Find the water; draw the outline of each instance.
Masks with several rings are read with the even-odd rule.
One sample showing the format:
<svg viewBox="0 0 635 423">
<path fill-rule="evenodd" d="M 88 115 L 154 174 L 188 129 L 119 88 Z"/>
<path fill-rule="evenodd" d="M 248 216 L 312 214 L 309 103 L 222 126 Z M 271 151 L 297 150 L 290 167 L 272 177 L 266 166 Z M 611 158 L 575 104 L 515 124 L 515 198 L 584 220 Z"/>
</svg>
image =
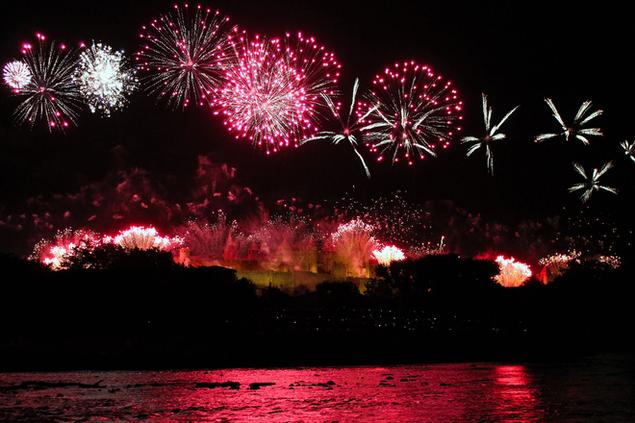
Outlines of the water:
<svg viewBox="0 0 635 423">
<path fill-rule="evenodd" d="M 598 357 L 564 364 L 501 364 L 481 363 L 369 367 L 276 369 L 239 369 L 204 371 L 184 371 L 25 373 L 0 374 L 0 421 L 147 421 L 254 422 L 258 421 L 277 422 L 299 421 L 386 422 L 537 421 L 635 421 L 635 378 L 631 359 L 622 357 Z M 199 387 L 196 383 L 240 382 L 239 389 Z M 276 383 L 251 390 L 250 383 Z"/>
</svg>

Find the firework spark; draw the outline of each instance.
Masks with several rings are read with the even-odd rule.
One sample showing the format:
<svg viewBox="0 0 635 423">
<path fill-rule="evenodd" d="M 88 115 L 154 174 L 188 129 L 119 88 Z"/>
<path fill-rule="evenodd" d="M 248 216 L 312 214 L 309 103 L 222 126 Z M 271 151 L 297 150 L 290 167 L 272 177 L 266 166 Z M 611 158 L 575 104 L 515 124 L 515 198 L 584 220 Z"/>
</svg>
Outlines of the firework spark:
<svg viewBox="0 0 635 423">
<path fill-rule="evenodd" d="M 545 101 L 552 112 L 552 115 L 561 128 L 561 132 L 553 133 L 546 133 L 538 135 L 535 139 L 536 142 L 541 142 L 550 139 L 562 136 L 567 141 L 574 139 L 581 141 L 585 145 L 590 145 L 589 136 L 602 136 L 603 134 L 600 128 L 589 128 L 585 127 L 590 121 L 602 115 L 603 111 L 598 109 L 598 110 L 591 112 L 592 101 L 586 101 L 582 103 L 575 116 L 571 124 L 566 124 L 553 102 L 550 98 L 545 98 Z"/>
<path fill-rule="evenodd" d="M 109 117 L 112 111 L 123 109 L 127 103 L 128 97 L 136 88 L 138 84 L 135 74 L 135 70 L 130 68 L 124 56 L 123 51 L 113 51 L 111 47 L 100 43 L 93 43 L 90 48 L 80 54 L 78 65 L 74 76 L 80 92 L 93 113 L 98 112 L 104 116 Z"/>
<path fill-rule="evenodd" d="M 359 118 L 351 122 L 352 116 L 357 104 L 357 95 L 359 87 L 359 79 L 356 77 L 353 87 L 351 103 L 345 118 L 341 116 L 337 106 L 329 96 L 323 94 L 323 97 L 330 111 L 339 122 L 341 127 L 341 131 L 320 131 L 314 136 L 303 140 L 300 144 L 312 141 L 329 140 L 336 145 L 343 141 L 347 141 L 360 161 L 367 177 L 370 178 L 371 176 L 369 169 L 363 157 L 358 150 L 358 139 L 364 135 L 359 131 L 360 127 L 360 120 L 366 119 L 368 115 L 376 110 L 377 106 L 371 108 Z"/>
<path fill-rule="evenodd" d="M 380 265 L 387 266 L 391 263 L 395 261 L 403 261 L 406 257 L 403 251 L 399 248 L 392 245 L 385 246 L 380 249 L 373 250 L 372 255 L 377 261 Z"/>
<path fill-rule="evenodd" d="M 574 170 L 585 179 L 585 182 L 572 185 L 568 190 L 571 193 L 578 191 L 582 191 L 581 198 L 582 202 L 587 202 L 590 198 L 593 192 L 603 190 L 614 194 L 618 193 L 617 189 L 600 184 L 600 177 L 613 167 L 613 163 L 609 161 L 604 164 L 600 169 L 594 168 L 592 172 L 587 173 L 581 165 L 577 163 L 573 163 Z"/>
<path fill-rule="evenodd" d="M 76 230 L 70 229 L 65 229 L 58 232 L 52 240 L 42 240 L 35 245 L 33 252 L 29 257 L 30 260 L 38 261 L 54 270 L 61 270 L 68 266 L 68 260 L 73 257 L 79 248 L 94 248 L 100 244 L 100 239 L 98 235 L 92 231 L 81 229 Z"/>
<path fill-rule="evenodd" d="M 209 95 L 220 83 L 224 68 L 231 53 L 228 36 L 229 18 L 221 15 L 219 11 L 204 8 L 200 5 L 192 8 L 185 4 L 183 6 L 175 5 L 170 13 L 161 16 L 142 28 L 140 36 L 144 44 L 134 57 L 140 70 L 147 73 L 146 87 L 149 92 L 157 94 L 159 98 L 166 98 L 169 105 L 175 107 L 186 107 L 192 102 L 201 106 L 209 103 Z"/>
<path fill-rule="evenodd" d="M 143 250 L 156 249 L 168 251 L 182 245 L 183 239 L 179 237 L 160 236 L 154 227 L 132 226 L 127 229 L 122 231 L 113 237 L 107 236 L 103 238 L 103 242 L 107 244 L 111 243 L 122 247 L 126 249 L 136 249 Z"/>
<path fill-rule="evenodd" d="M 625 141 L 620 144 L 623 149 L 624 149 L 625 153 L 625 155 L 629 157 L 631 160 L 635 161 L 635 141 L 634 141 L 630 143 L 627 141 Z"/>
<path fill-rule="evenodd" d="M 507 258 L 501 255 L 495 260 L 499 267 L 499 274 L 494 277 L 495 281 L 504 287 L 519 287 L 532 276 L 532 272 L 530 268 L 527 264 L 518 261 L 513 257 Z"/>
<path fill-rule="evenodd" d="M 366 118 L 361 120 L 364 125 L 361 129 L 366 139 L 366 144 L 371 151 L 378 154 L 378 161 L 382 161 L 385 155 L 390 155 L 393 164 L 402 159 L 411 166 L 415 157 L 422 159 L 427 155 L 436 156 L 435 149 L 439 146 L 447 148 L 451 140 L 461 128 L 458 123 L 462 120 L 461 113 L 463 106 L 456 89 L 452 87 L 452 82 L 435 73 L 429 66 L 421 65 L 413 61 L 405 61 L 386 68 L 383 73 L 376 75 L 373 81 L 374 88 L 366 95 L 367 102 L 360 102 L 357 112 L 360 118 L 370 110 L 375 109 Z"/>
<path fill-rule="evenodd" d="M 3 68 L 3 77 L 4 81 L 14 92 L 18 93 L 31 82 L 32 76 L 31 72 L 28 66 L 24 61 L 19 60 L 15 60 L 6 64 Z"/>
<path fill-rule="evenodd" d="M 239 139 L 245 139 L 268 154 L 277 152 L 281 148 L 298 145 L 299 141 L 311 136 L 319 130 L 316 123 L 324 102 L 324 96 L 332 96 L 335 92 L 340 66 L 333 54 L 317 43 L 313 37 L 305 37 L 300 33 L 293 35 L 288 34 L 282 39 L 266 39 L 257 35 L 250 39 L 244 32 L 232 39 L 235 60 L 228 66 L 224 76 L 226 82 L 215 93 L 214 114 L 223 116 L 225 126 Z"/>
<path fill-rule="evenodd" d="M 81 105 L 81 97 L 73 78 L 73 72 L 77 62 L 77 56 L 64 44 L 46 43 L 44 35 L 37 33 L 38 42 L 36 47 L 27 42 L 22 45 L 23 61 L 27 66 L 31 74 L 31 80 L 17 92 L 22 101 L 18 106 L 15 113 L 17 120 L 21 123 L 26 123 L 32 126 L 39 120 L 46 122 L 49 131 L 58 130 L 62 131 L 72 123 L 76 123 Z"/>
<path fill-rule="evenodd" d="M 491 175 L 494 175 L 494 165 L 493 154 L 491 148 L 491 143 L 506 139 L 506 134 L 499 132 L 499 130 L 508 118 L 517 110 L 519 106 L 517 106 L 507 113 L 499 123 L 495 125 L 492 124 L 492 108 L 488 106 L 487 97 L 483 92 L 482 97 L 482 104 L 485 129 L 485 134 L 481 137 L 467 136 L 461 139 L 461 143 L 467 144 L 471 144 L 466 153 L 468 157 L 481 147 L 485 150 L 487 167 Z"/>
</svg>

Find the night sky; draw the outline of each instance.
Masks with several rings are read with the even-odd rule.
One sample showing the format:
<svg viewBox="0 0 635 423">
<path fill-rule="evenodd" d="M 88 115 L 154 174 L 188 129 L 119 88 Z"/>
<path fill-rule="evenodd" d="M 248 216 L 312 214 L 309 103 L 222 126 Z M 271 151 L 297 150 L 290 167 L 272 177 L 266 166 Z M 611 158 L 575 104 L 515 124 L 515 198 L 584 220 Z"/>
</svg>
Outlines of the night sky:
<svg viewBox="0 0 635 423">
<path fill-rule="evenodd" d="M 135 93 L 128 108 L 107 120 L 83 112 L 78 127 L 71 128 L 66 135 L 50 135 L 45 129 L 17 127 L 11 115 L 17 101 L 5 86 L 0 97 L 0 203 L 5 210 L 25 210 L 24 201 L 31 196 L 75 192 L 84 184 L 102 179 L 116 163 L 147 169 L 152 174 L 169 175 L 177 182 L 171 189 L 178 198 L 178 180 L 188 183 L 197 166 L 197 156 L 204 154 L 237 167 L 239 178 L 268 202 L 291 194 L 314 200 L 336 198 L 348 191 L 365 198 L 402 188 L 419 201 L 448 198 L 463 207 L 502 220 L 545 216 L 559 211 L 563 206 L 580 207 L 578 198 L 565 190 L 576 178 L 570 162 L 579 160 L 585 167 L 601 165 L 607 159 L 616 159 L 616 168 L 608 174 L 605 183 L 620 188 L 620 197 L 597 193 L 591 200 L 595 207 L 620 209 L 632 192 L 635 164 L 628 162 L 618 144 L 635 136 L 632 124 L 633 73 L 628 63 L 631 47 L 630 13 L 602 1 L 592 7 L 582 3 L 557 10 L 551 2 L 438 2 L 393 0 L 372 2 L 326 1 L 218 1 L 205 3 L 230 15 L 232 22 L 255 33 L 275 35 L 298 29 L 313 35 L 336 54 L 343 65 L 342 88 L 348 98 L 353 79 L 359 75 L 363 88 L 368 86 L 373 75 L 395 60 L 413 59 L 428 64 L 455 82 L 465 100 L 465 134 L 482 134 L 480 92 L 489 94 L 496 120 L 518 103 L 522 107 L 506 126 L 508 141 L 494 146 L 496 176 L 488 177 L 482 151 L 465 160 L 465 148 L 457 142 L 437 159 L 418 162 L 414 167 L 371 164 L 372 179 L 367 182 L 354 155 L 346 146 L 336 147 L 327 142 L 284 151 L 268 158 L 245 143 L 236 142 L 206 108 L 173 111 L 141 91 Z M 0 30 L 0 49 L 3 62 L 19 56 L 19 45 L 40 30 L 52 39 L 73 43 L 95 39 L 132 54 L 139 45 L 137 34 L 141 25 L 171 8 L 171 1 L 33 2 L 4 4 L 3 24 Z M 606 112 L 598 121 L 606 135 L 592 141 L 591 148 L 558 139 L 535 145 L 532 136 L 557 129 L 542 98 L 551 96 L 565 116 L 571 118 L 583 100 L 590 99 Z"/>
</svg>

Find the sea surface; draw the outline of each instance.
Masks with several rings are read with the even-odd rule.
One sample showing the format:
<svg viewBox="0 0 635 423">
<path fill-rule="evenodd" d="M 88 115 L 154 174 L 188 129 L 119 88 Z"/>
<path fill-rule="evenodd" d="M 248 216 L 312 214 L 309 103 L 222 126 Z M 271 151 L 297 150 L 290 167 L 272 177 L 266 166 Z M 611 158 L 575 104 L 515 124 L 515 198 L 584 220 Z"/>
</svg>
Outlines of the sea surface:
<svg viewBox="0 0 635 423">
<path fill-rule="evenodd" d="M 538 422 L 548 421 L 567 422 L 594 421 L 635 422 L 635 373 L 632 358 L 620 356 L 602 356 L 561 363 L 470 363 L 452 364 L 274 369 L 241 369 L 182 371 L 92 371 L 45 373 L 0 373 L 0 421 L 65 421 L 100 422 L 106 421 L 259 422 L 457 422 L 477 421 Z"/>
</svg>

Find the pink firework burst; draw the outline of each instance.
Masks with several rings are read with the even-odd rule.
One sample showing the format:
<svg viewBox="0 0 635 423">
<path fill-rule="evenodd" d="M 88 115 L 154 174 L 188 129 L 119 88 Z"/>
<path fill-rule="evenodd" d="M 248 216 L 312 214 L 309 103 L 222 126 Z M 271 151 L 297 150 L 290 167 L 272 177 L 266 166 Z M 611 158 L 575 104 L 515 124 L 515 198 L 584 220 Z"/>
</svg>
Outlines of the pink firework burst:
<svg viewBox="0 0 635 423">
<path fill-rule="evenodd" d="M 148 91 L 166 99 L 169 105 L 186 107 L 192 102 L 203 106 L 209 102 L 209 95 L 220 83 L 224 67 L 229 58 L 231 50 L 227 35 L 233 30 L 229 29 L 229 18 L 221 15 L 219 11 L 201 6 L 189 6 L 186 2 L 183 6 L 174 5 L 170 13 L 161 16 L 142 28 L 139 36 L 144 43 L 135 55 L 135 60 L 140 71 L 145 74 L 144 82 Z"/>
<path fill-rule="evenodd" d="M 223 116 L 225 126 L 239 139 L 246 139 L 269 155 L 286 147 L 296 147 L 300 141 L 318 131 L 317 122 L 326 103 L 324 97 L 335 94 L 341 66 L 333 54 L 320 45 L 313 37 L 306 37 L 301 34 L 287 34 L 282 38 L 267 39 L 257 35 L 250 39 L 244 32 L 231 38 L 235 54 L 234 62 L 226 68 L 224 85 L 215 92 L 214 114 Z"/>
<path fill-rule="evenodd" d="M 402 161 L 412 166 L 415 158 L 423 159 L 427 156 L 435 156 L 438 148 L 446 148 L 461 129 L 463 103 L 452 83 L 426 65 L 418 64 L 414 60 L 395 63 L 373 78 L 372 87 L 365 96 L 365 101 L 360 102 L 357 109 L 357 114 L 362 120 L 365 145 L 374 153 L 378 154 L 378 162 L 388 157 L 393 164 Z"/>
</svg>

